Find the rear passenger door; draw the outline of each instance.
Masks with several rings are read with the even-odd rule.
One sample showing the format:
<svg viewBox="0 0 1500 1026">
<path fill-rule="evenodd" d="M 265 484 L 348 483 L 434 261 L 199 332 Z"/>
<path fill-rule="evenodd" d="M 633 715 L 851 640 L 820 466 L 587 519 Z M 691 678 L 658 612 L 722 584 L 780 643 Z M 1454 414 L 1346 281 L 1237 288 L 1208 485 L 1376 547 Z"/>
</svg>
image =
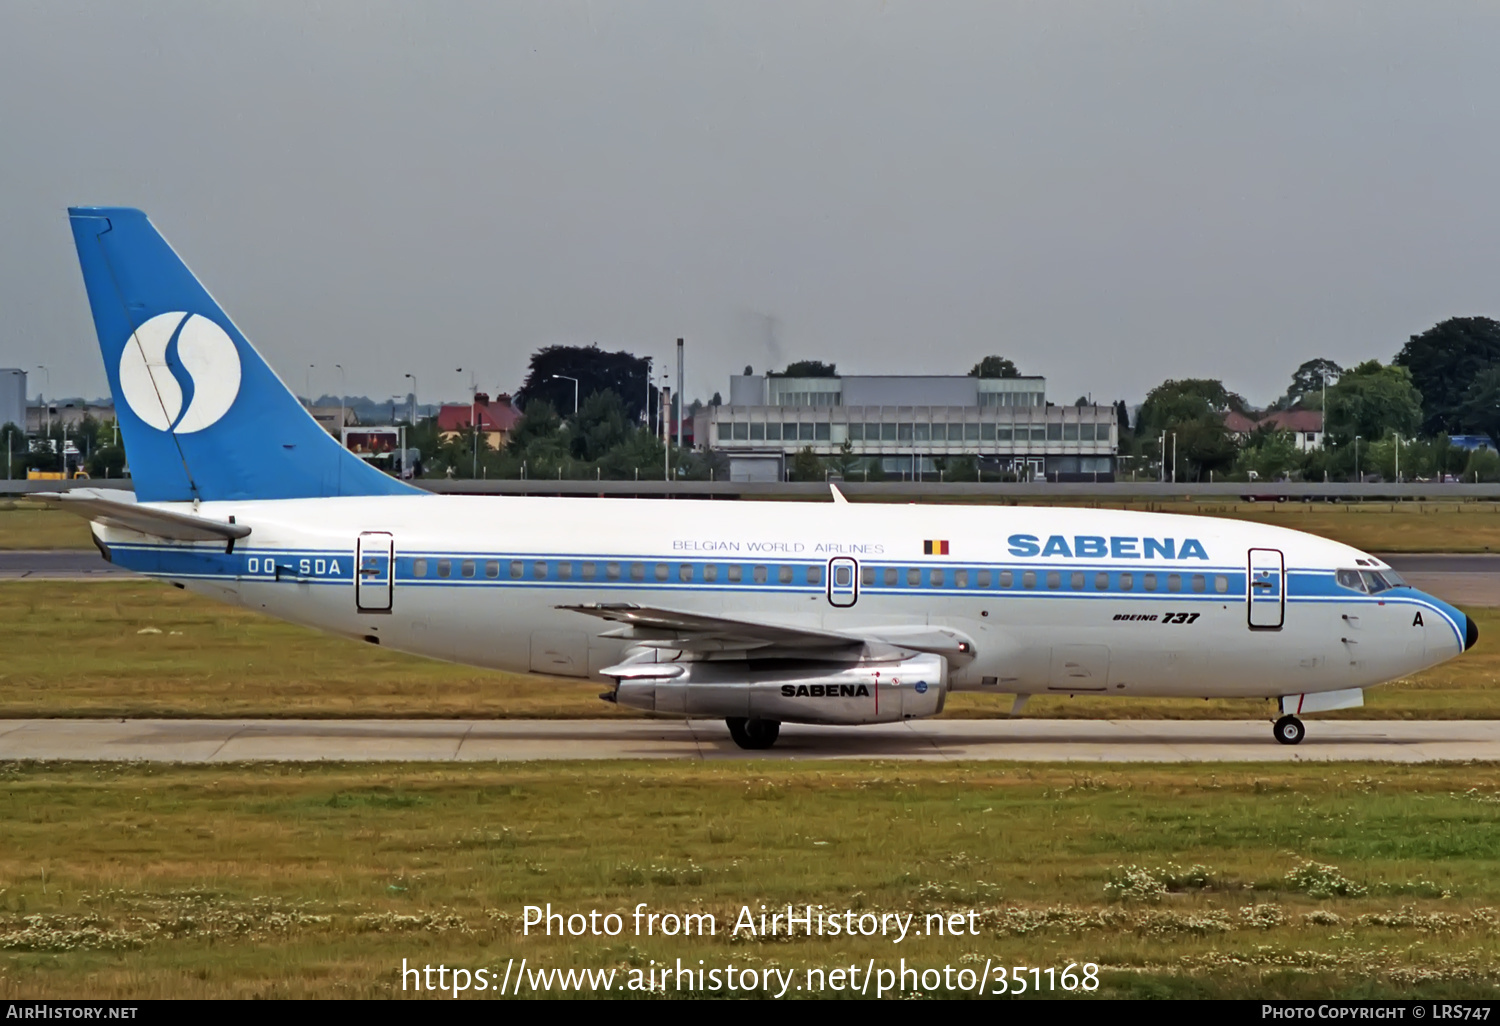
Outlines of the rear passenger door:
<svg viewBox="0 0 1500 1026">
<path fill-rule="evenodd" d="M 392 608 L 393 582 L 393 536 L 387 532 L 363 532 L 358 536 L 355 566 L 355 592 L 357 611 L 362 612 L 390 612 Z"/>
</svg>

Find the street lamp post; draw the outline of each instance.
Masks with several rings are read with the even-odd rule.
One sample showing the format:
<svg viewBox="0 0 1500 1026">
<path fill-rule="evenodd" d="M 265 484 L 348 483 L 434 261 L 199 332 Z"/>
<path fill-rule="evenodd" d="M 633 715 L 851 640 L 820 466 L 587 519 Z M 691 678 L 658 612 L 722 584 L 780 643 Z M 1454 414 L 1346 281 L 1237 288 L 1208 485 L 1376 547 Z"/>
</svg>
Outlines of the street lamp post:
<svg viewBox="0 0 1500 1026">
<path fill-rule="evenodd" d="M 1355 480 L 1357 484 L 1362 481 L 1359 471 L 1359 443 L 1361 440 L 1361 436 L 1356 435 L 1354 439 L 1354 448 Z"/>
<path fill-rule="evenodd" d="M 335 368 L 340 372 L 340 398 L 339 435 L 341 446 L 344 442 L 344 436 L 346 415 L 345 410 L 345 395 L 347 391 L 346 376 L 345 371 L 341 364 L 334 364 Z"/>
<path fill-rule="evenodd" d="M 572 381 L 574 385 L 574 397 L 575 401 L 573 414 L 576 419 L 579 407 L 579 379 L 567 375 L 555 374 L 549 376 L 553 379 L 563 379 Z"/>
<path fill-rule="evenodd" d="M 472 462 L 471 469 L 471 478 L 478 478 L 477 460 L 479 428 L 477 418 L 477 372 L 470 368 L 471 379 L 470 383 L 471 397 Z M 465 368 L 459 367 L 455 371 L 461 374 Z"/>
<path fill-rule="evenodd" d="M 652 357 L 645 357 L 645 404 L 643 413 L 645 425 L 649 431 L 651 427 L 652 368 Z"/>
<path fill-rule="evenodd" d="M 410 422 L 414 427 L 418 421 L 416 415 L 417 409 L 418 382 L 416 376 L 411 373 L 405 373 L 404 377 L 412 379 L 412 389 L 410 405 Z"/>
<path fill-rule="evenodd" d="M 50 380 L 50 369 L 44 365 L 38 365 L 37 369 L 42 371 L 46 376 L 45 394 L 41 396 L 42 402 L 42 411 L 45 425 L 44 434 L 50 439 L 50 408 L 47 397 L 51 395 Z"/>
<path fill-rule="evenodd" d="M 310 379 L 311 371 L 316 368 L 316 364 L 309 364 L 305 376 L 304 389 L 306 396 L 307 405 L 310 411 L 314 405 L 312 401 L 310 386 Z"/>
</svg>

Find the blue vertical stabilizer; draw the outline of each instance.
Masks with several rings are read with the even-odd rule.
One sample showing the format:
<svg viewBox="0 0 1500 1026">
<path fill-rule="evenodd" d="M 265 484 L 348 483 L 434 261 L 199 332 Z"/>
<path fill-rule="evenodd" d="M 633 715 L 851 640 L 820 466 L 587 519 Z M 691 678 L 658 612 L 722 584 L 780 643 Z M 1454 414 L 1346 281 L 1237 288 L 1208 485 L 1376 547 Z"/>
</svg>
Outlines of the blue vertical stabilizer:
<svg viewBox="0 0 1500 1026">
<path fill-rule="evenodd" d="M 366 464 L 329 435 L 285 386 L 141 211 L 127 208 L 70 208 L 69 216 L 137 497 L 140 501 L 270 499 L 422 493 Z"/>
</svg>

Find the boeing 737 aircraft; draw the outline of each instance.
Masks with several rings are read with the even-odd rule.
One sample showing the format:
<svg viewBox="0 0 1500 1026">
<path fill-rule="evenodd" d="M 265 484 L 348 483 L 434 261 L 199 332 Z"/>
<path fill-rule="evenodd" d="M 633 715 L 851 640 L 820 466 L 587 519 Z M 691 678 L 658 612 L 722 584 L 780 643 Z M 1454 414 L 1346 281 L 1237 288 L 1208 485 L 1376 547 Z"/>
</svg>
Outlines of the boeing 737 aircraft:
<svg viewBox="0 0 1500 1026">
<path fill-rule="evenodd" d="M 1453 606 L 1408 586 L 1379 559 L 1343 544 L 1276 527 L 1197 517 L 1081 509 L 888 505 L 834 503 L 731 503 L 524 497 L 442 497 L 413 488 L 360 461 L 320 428 L 140 211 L 123 208 L 74 208 L 69 216 L 134 481 L 134 500 L 103 491 L 56 494 L 49 501 L 87 517 L 104 559 L 195 592 L 369 644 L 483 667 L 609 682 L 605 700 L 663 716 L 724 719 L 741 748 L 772 746 L 782 723 L 869 724 L 932 716 L 953 690 L 1014 695 L 1013 713 L 1033 694 L 1266 698 L 1280 700 L 1273 736 L 1289 745 L 1304 738 L 1301 714 L 1361 705 L 1364 689 L 1450 659 L 1476 643 L 1476 624 Z"/>
</svg>

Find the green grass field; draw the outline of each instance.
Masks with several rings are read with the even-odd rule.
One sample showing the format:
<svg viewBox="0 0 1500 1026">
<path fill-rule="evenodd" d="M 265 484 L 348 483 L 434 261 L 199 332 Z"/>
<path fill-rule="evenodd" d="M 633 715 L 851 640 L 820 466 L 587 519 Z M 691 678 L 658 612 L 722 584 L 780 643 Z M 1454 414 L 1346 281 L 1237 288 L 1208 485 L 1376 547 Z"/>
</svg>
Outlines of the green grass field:
<svg viewBox="0 0 1500 1026">
<path fill-rule="evenodd" d="M 636 715 L 597 699 L 602 685 L 493 672 L 413 657 L 325 635 L 152 582 L 17 581 L 0 583 L 0 718 L 106 716 L 153 717 L 416 717 L 420 718 L 607 717 Z M 1410 679 L 1370 690 L 1364 708 L 1325 715 L 1346 718 L 1495 718 L 1500 714 L 1500 645 L 1481 643 L 1472 652 Z M 1027 717 L 1152 718 L 1259 718 L 1271 715 L 1268 703 L 1250 700 L 1160 700 L 1040 696 L 1027 706 Z M 951 697 L 945 717 L 1007 716 L 1010 698 L 961 694 Z M 1473 609 L 1483 638 L 1500 638 L 1500 610 Z"/>
<path fill-rule="evenodd" d="M 1235 518 L 1280 525 L 1345 542 L 1367 551 L 1398 553 L 1433 552 L 1500 552 L 1500 504 L 1484 502 L 1456 503 L 1353 503 L 1332 505 L 1323 503 L 1128 502 L 1083 502 L 1066 504 L 1101 508 L 1121 508 Z M 71 514 L 43 508 L 23 500 L 0 500 L 0 550 L 41 549 L 91 549 L 86 523 Z"/>
<path fill-rule="evenodd" d="M 0 777 L 0 997 L 400 997 L 400 960 L 476 968 L 527 958 L 532 967 L 634 969 L 665 961 L 791 970 L 856 964 L 942 966 L 1101 964 L 1099 997 L 1497 997 L 1500 981 L 1500 771 L 1491 766 L 1090 767 L 1086 772 L 1044 765 L 549 764 L 544 766 L 283 766 L 1 765 Z M 978 936 L 772 939 L 727 935 L 740 908 L 792 904 L 870 912 L 974 912 Z M 719 932 L 701 938 L 521 936 L 522 905 L 551 903 L 557 910 L 712 912 Z"/>
</svg>

